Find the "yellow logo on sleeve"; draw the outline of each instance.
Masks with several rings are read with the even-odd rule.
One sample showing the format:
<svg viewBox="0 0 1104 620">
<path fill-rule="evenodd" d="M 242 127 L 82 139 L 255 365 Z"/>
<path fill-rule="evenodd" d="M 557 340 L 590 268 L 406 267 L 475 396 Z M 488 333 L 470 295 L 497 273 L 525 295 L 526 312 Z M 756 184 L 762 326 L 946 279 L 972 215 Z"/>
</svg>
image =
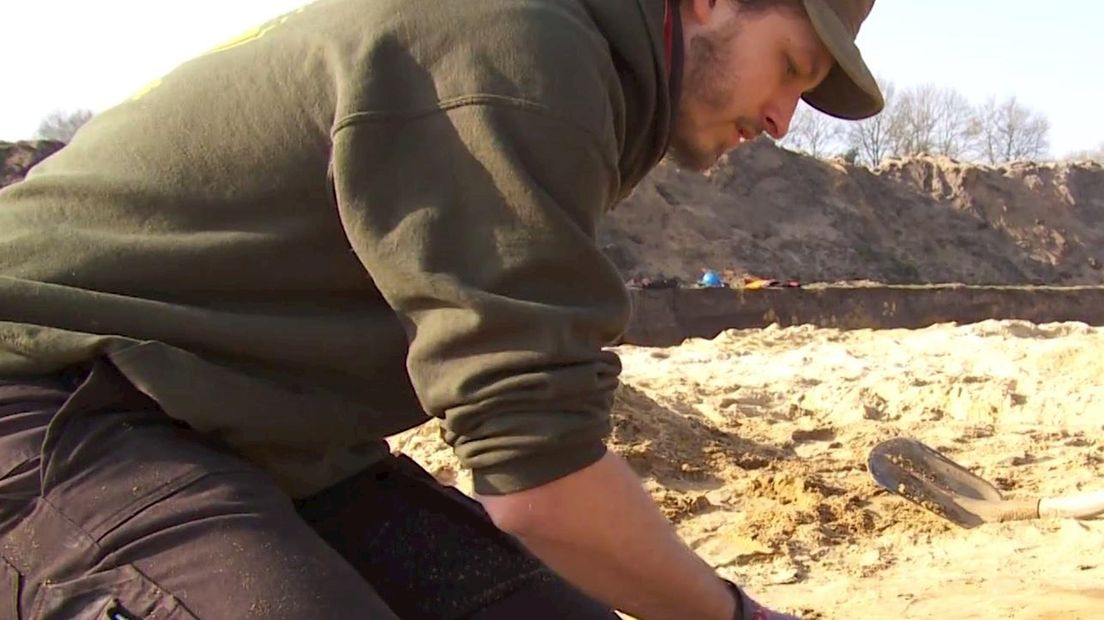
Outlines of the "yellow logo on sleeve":
<svg viewBox="0 0 1104 620">
<path fill-rule="evenodd" d="M 157 78 L 141 88 L 131 96 L 130 101 L 137 101 L 160 86 L 163 81 L 163 78 Z"/>
<path fill-rule="evenodd" d="M 202 54 L 202 57 L 222 52 L 245 45 L 261 38 L 271 31 L 286 23 L 293 16 L 303 12 L 306 7 L 302 7 L 273 19 L 259 26 L 254 27 Z M 163 83 L 163 78 L 157 78 L 140 89 L 129 100 L 137 101 L 159 87 Z"/>
<path fill-rule="evenodd" d="M 261 38 L 269 32 L 277 28 L 285 23 L 292 17 L 304 11 L 306 7 L 300 7 L 294 11 L 284 14 L 261 25 L 250 29 L 212 49 L 205 53 L 208 55 L 226 51 L 246 44 Z"/>
</svg>

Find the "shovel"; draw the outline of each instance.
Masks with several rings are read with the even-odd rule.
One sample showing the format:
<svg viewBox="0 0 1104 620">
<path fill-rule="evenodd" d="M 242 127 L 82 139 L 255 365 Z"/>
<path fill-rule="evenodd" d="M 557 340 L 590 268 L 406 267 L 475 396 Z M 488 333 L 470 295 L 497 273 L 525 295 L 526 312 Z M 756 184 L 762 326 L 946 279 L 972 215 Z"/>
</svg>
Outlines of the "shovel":
<svg viewBox="0 0 1104 620">
<path fill-rule="evenodd" d="M 878 444 L 872 449 L 868 459 L 870 473 L 879 485 L 965 528 L 972 528 L 985 523 L 1046 518 L 1063 518 L 1086 519 L 1104 515 L 1104 490 L 1062 497 L 1038 497 L 1019 499 L 1005 499 L 997 488 L 923 443 L 910 438 L 895 438 Z"/>
</svg>

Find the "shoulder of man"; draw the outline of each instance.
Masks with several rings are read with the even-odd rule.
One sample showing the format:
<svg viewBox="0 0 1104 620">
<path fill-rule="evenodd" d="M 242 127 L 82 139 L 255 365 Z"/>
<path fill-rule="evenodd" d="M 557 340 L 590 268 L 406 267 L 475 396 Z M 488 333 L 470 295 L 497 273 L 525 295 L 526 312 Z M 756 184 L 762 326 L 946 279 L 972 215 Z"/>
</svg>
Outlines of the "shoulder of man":
<svg viewBox="0 0 1104 620">
<path fill-rule="evenodd" d="M 613 136 L 615 109 L 621 97 L 617 68 L 608 43 L 598 25 L 590 17 L 583 2 L 571 0 L 494 0 L 466 1 L 414 0 L 406 2 L 387 0 L 368 4 L 393 6 L 394 12 L 371 27 L 372 32 L 345 55 L 359 86 L 346 91 L 357 93 L 345 102 L 345 112 L 390 111 L 413 114 L 437 107 L 481 103 L 523 106 L 561 118 L 600 136 Z"/>
</svg>

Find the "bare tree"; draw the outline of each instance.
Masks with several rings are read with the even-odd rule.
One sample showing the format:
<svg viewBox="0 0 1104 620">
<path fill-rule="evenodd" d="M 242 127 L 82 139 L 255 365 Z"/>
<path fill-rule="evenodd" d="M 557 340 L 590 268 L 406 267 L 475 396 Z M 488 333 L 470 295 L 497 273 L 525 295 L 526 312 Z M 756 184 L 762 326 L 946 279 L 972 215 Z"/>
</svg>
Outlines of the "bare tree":
<svg viewBox="0 0 1104 620">
<path fill-rule="evenodd" d="M 992 97 L 976 111 L 973 123 L 977 136 L 977 151 L 980 157 L 993 164 L 1019 160 L 1039 159 L 1045 156 L 1049 146 L 1050 122 L 1044 115 L 1020 104 L 1014 97 L 999 102 Z"/>
<path fill-rule="evenodd" d="M 857 160 L 868 165 L 874 166 L 879 164 L 884 158 L 891 155 L 893 147 L 890 129 L 895 114 L 896 96 L 896 90 L 894 84 L 878 79 L 883 84 L 882 88 L 885 101 L 885 109 L 876 116 L 849 124 L 847 132 L 847 141 L 850 147 L 857 152 Z"/>
<path fill-rule="evenodd" d="M 804 152 L 814 157 L 823 157 L 837 154 L 841 150 L 845 129 L 840 121 L 816 110 L 804 103 L 800 102 L 791 121 L 789 131 L 780 143 L 785 147 Z"/>
<path fill-rule="evenodd" d="M 949 88 L 938 91 L 935 100 L 936 122 L 934 127 L 933 142 L 934 152 L 953 158 L 961 158 L 967 155 L 977 136 L 977 129 L 973 122 L 974 113 L 973 106 L 961 93 Z"/>
<path fill-rule="evenodd" d="M 76 133 L 78 129 L 93 117 L 93 112 L 85 108 L 73 111 L 56 111 L 52 112 L 42 120 L 36 134 L 39 139 L 52 140 L 68 143 Z"/>
<path fill-rule="evenodd" d="M 900 156 L 931 154 L 936 152 L 936 136 L 940 110 L 940 90 L 929 84 L 907 88 L 901 92 L 891 118 L 890 131 L 894 154 Z"/>
<path fill-rule="evenodd" d="M 907 89 L 901 93 L 889 119 L 889 132 L 894 155 L 902 156 L 917 155 L 943 155 L 959 159 L 967 154 L 976 132 L 972 120 L 974 113 L 971 104 L 961 93 L 949 88 L 938 88 L 930 83 Z"/>
<path fill-rule="evenodd" d="M 877 165 L 886 157 L 930 154 L 962 159 L 980 159 L 995 163 L 1019 159 L 1039 159 L 1047 153 L 1049 137 L 1049 122 L 1044 116 L 1021 105 L 1014 98 L 998 103 L 994 98 L 976 108 L 957 90 L 926 84 L 898 90 L 891 81 L 880 79 L 886 102 L 885 109 L 877 116 L 847 125 L 846 142 L 859 161 L 868 165 Z M 1089 158 L 1101 156 L 1090 151 L 1076 155 Z"/>
</svg>

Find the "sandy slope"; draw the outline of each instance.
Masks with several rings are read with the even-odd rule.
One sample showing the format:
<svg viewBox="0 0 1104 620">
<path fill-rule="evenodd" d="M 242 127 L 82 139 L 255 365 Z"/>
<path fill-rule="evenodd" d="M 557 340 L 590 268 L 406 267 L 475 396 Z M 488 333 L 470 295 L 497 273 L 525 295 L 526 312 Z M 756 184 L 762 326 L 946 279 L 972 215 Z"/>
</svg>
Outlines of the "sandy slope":
<svg viewBox="0 0 1104 620">
<path fill-rule="evenodd" d="M 921 157 L 888 161 L 872 169 L 816 159 L 774 147 L 769 140 L 758 140 L 733 151 L 705 176 L 659 165 L 601 227 L 600 240 L 607 253 L 627 276 L 666 276 L 695 281 L 703 268 L 814 282 L 863 279 L 893 283 L 958 282 L 973 284 L 1101 284 L 1104 274 L 1104 167 L 1094 163 L 1018 163 L 995 167 L 972 165 L 944 158 Z"/>
<path fill-rule="evenodd" d="M 921 330 L 841 331 L 805 327 L 725 332 L 713 341 L 696 340 L 668 349 L 619 347 L 626 368 L 615 408 L 612 446 L 629 459 L 686 541 L 721 572 L 748 586 L 760 599 L 811 618 L 1104 618 L 1104 522 L 1041 521 L 960 529 L 875 487 L 865 469 L 867 451 L 880 440 L 899 435 L 915 436 L 996 484 L 1012 497 L 1104 488 L 1104 330 L 1074 323 L 1038 326 L 1014 321 L 992 321 L 968 326 L 941 325 Z M 397 437 L 395 442 L 446 480 L 467 484 L 448 452 L 429 428 Z"/>
</svg>

